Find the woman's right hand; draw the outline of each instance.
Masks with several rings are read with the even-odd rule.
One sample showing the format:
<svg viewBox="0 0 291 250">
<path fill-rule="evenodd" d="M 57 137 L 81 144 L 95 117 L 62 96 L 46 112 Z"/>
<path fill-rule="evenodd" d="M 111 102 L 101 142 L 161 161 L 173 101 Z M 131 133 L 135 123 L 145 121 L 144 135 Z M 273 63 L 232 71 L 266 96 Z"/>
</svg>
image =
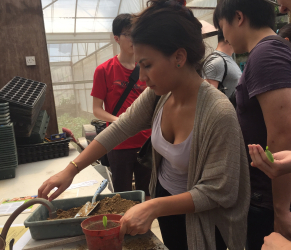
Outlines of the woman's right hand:
<svg viewBox="0 0 291 250">
<path fill-rule="evenodd" d="M 291 151 L 284 151 L 278 152 L 273 154 L 274 159 L 274 163 L 271 163 L 268 159 L 263 149 L 260 145 L 248 145 L 249 149 L 249 151 L 252 161 L 251 166 L 259 168 L 262 171 L 270 178 L 273 179 L 280 176 L 291 173 Z"/>
<path fill-rule="evenodd" d="M 272 234 L 264 238 L 264 244 L 261 249 L 262 250 L 290 250 L 291 248 L 291 242 L 278 233 L 272 233 Z"/>
<path fill-rule="evenodd" d="M 56 198 L 68 188 L 71 184 L 77 172 L 75 174 L 75 169 L 68 166 L 67 168 L 60 172 L 54 175 L 44 182 L 40 188 L 38 190 L 38 198 L 42 198 L 46 199 L 50 201 L 54 200 Z M 59 188 L 49 197 L 48 196 L 51 190 L 55 188 L 55 187 Z"/>
</svg>

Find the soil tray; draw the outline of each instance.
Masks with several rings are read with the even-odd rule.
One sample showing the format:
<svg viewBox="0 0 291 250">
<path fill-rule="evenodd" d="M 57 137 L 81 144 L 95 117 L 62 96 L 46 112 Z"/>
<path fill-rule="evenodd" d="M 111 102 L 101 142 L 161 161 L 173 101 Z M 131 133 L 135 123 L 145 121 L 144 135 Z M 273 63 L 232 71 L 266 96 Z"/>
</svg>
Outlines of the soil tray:
<svg viewBox="0 0 291 250">
<path fill-rule="evenodd" d="M 80 225 L 82 221 L 89 217 L 54 220 L 46 220 L 49 216 L 48 211 L 42 204 L 26 219 L 24 223 L 25 227 L 29 227 L 32 238 L 36 240 L 55 238 L 67 237 L 71 237 L 79 235 L 83 235 L 82 229 Z M 89 196 L 85 197 L 81 197 L 68 199 L 64 199 L 52 201 L 52 203 L 56 209 L 68 210 L 75 207 L 79 207 L 83 205 L 88 201 L 92 200 L 93 196 Z M 112 197 L 119 193 L 122 198 L 129 200 L 144 202 L 145 200 L 145 193 L 142 191 L 130 191 L 126 192 L 122 192 L 109 194 L 100 194 L 96 200 L 101 200 L 107 197 Z"/>
</svg>

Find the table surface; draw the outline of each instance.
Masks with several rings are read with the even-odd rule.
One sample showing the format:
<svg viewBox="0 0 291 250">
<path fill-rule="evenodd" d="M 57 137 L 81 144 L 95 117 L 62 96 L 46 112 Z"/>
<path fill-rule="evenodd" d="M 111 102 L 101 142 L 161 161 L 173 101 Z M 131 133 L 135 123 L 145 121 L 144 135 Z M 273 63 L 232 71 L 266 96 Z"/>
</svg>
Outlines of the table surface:
<svg viewBox="0 0 291 250">
<path fill-rule="evenodd" d="M 79 154 L 77 150 L 70 145 L 70 149 L 69 156 L 65 157 L 31 163 L 23 164 L 19 165 L 16 170 L 16 177 L 12 179 L 2 180 L 0 182 L 0 200 L 9 198 L 22 197 L 36 195 L 39 188 L 45 180 L 64 169 L 70 161 L 74 160 Z M 78 188 L 78 197 L 85 196 L 92 196 L 103 179 L 104 179 L 91 165 L 78 174 L 74 179 L 72 184 L 78 183 L 91 180 L 95 180 L 99 182 L 91 186 L 83 187 Z M 75 249 L 86 241 L 81 242 L 77 242 L 69 244 L 60 248 L 56 247 L 48 249 Z M 31 213 L 25 213 L 19 215 L 12 224 L 23 224 L 25 220 Z M 156 237 L 152 232 L 148 232 L 154 242 L 155 241 L 161 248 L 159 249 L 167 249 Z M 0 216 L 0 225 L 4 225 L 9 216 Z M 102 193 L 111 193 L 107 187 Z M 33 242 L 29 242 L 33 244 Z"/>
<path fill-rule="evenodd" d="M 28 196 L 37 195 L 38 189 L 42 184 L 46 180 L 51 176 L 61 171 L 67 166 L 69 162 L 75 159 L 79 154 L 79 153 L 75 148 L 70 145 L 70 149 L 69 156 L 48 160 L 31 163 L 23 164 L 19 165 L 16 170 L 16 177 L 12 179 L 2 180 L 0 182 L 0 200 L 3 199 Z M 86 181 L 95 180 L 99 182 L 91 186 L 78 188 L 78 197 L 85 196 L 92 196 L 95 192 L 104 178 L 91 166 L 88 167 L 75 176 L 72 184 L 78 183 Z M 25 220 L 31 213 L 26 213 L 24 214 L 20 214 L 15 220 L 13 224 L 22 224 Z M 0 216 L 0 225 L 4 225 L 7 220 L 9 216 Z M 107 187 L 102 193 L 111 193 Z"/>
</svg>

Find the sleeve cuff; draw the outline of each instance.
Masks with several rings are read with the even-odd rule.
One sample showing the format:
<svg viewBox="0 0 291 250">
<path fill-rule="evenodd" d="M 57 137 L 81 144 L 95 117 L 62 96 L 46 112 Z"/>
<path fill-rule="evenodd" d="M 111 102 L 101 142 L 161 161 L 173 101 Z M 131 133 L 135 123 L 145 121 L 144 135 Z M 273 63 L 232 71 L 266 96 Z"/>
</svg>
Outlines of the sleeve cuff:
<svg viewBox="0 0 291 250">
<path fill-rule="evenodd" d="M 195 189 L 189 191 L 192 197 L 194 203 L 195 209 L 195 213 L 203 212 L 206 211 L 210 210 L 219 206 L 216 202 L 212 200 L 207 196 L 199 190 L 197 188 L 193 188 Z"/>
</svg>

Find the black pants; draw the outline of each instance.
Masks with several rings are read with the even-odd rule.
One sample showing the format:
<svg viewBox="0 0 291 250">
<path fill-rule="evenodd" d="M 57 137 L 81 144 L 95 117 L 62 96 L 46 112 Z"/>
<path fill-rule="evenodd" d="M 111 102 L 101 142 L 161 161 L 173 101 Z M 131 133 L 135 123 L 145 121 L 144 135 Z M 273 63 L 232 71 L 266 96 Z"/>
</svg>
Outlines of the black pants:
<svg viewBox="0 0 291 250">
<path fill-rule="evenodd" d="M 184 214 L 182 215 L 178 215 L 159 217 L 158 219 L 161 232 L 165 246 L 170 250 L 188 250 L 187 240 L 186 227 L 186 215 Z M 227 248 L 221 235 L 218 229 L 216 227 L 216 250 L 226 250 Z M 158 180 L 156 190 L 156 197 L 161 197 L 172 196 L 168 191 L 164 189 Z"/>
<path fill-rule="evenodd" d="M 134 172 L 136 190 L 143 190 L 148 197 L 149 195 L 149 184 L 151 176 L 151 169 L 146 168 L 139 164 L 137 160 L 137 153 L 141 148 L 135 148 L 133 149 L 129 149 L 113 150 L 108 153 L 108 158 L 112 174 L 112 180 L 115 192 L 132 191 L 132 178 Z"/>
<path fill-rule="evenodd" d="M 246 250 L 261 250 L 261 248 L 264 242 L 264 237 L 270 235 L 274 230 L 274 212 L 271 210 L 264 208 L 251 205 L 249 209 L 248 218 L 247 242 L 246 246 Z"/>
</svg>

